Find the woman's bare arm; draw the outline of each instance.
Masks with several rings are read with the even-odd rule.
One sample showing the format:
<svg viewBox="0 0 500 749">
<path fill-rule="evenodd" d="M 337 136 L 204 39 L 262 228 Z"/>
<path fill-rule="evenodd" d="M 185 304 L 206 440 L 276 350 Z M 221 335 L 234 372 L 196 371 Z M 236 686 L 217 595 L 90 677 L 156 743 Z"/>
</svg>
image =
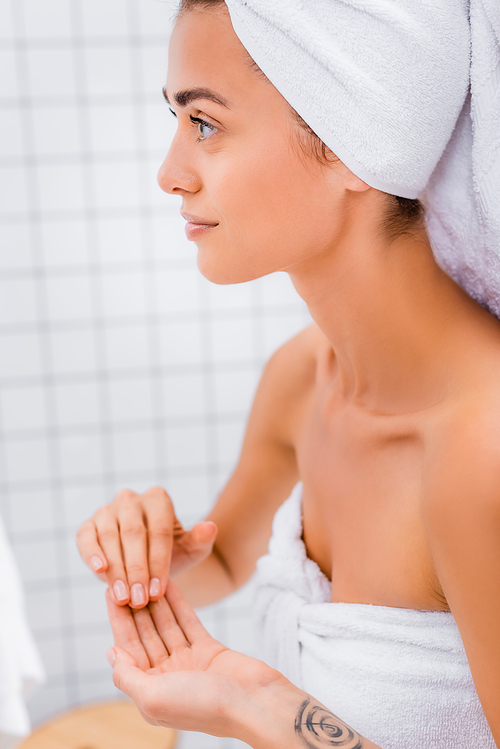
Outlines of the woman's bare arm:
<svg viewBox="0 0 500 749">
<path fill-rule="evenodd" d="M 207 519 L 217 523 L 218 533 L 212 555 L 202 563 L 175 577 L 176 582 L 193 606 L 202 606 L 211 603 L 238 589 L 253 573 L 257 559 L 267 551 L 274 514 L 299 479 L 293 445 L 294 437 L 314 379 L 315 358 L 311 330 L 307 329 L 279 349 L 266 366 L 253 403 L 238 464 Z M 225 569 L 226 575 L 215 574 L 217 568 Z"/>
<path fill-rule="evenodd" d="M 207 605 L 233 592 L 251 576 L 258 557 L 266 551 L 274 513 L 287 496 L 298 479 L 293 436 L 314 380 L 316 333 L 309 327 L 279 349 L 266 366 L 254 399 L 238 464 L 208 518 L 212 523 L 201 523 L 186 531 L 177 519 L 172 501 L 164 489 L 157 487 L 140 494 L 128 491 L 120 492 L 110 505 L 102 506 L 80 529 L 77 540 L 81 555 L 92 570 L 108 583 L 115 603 L 122 606 L 131 602 L 137 609 L 164 595 L 169 574 L 173 576 L 192 604 L 198 606 Z M 141 602 L 130 596 L 136 589 L 145 593 Z M 126 589 L 121 599 L 115 592 Z"/>
<path fill-rule="evenodd" d="M 478 695 L 497 745 L 500 746 L 500 467 L 500 422 L 492 406 L 485 418 L 474 413 L 463 423 L 463 428 L 448 436 L 442 449 L 435 450 L 427 474 L 427 488 L 424 509 L 424 517 L 440 583 L 459 628 Z"/>
</svg>

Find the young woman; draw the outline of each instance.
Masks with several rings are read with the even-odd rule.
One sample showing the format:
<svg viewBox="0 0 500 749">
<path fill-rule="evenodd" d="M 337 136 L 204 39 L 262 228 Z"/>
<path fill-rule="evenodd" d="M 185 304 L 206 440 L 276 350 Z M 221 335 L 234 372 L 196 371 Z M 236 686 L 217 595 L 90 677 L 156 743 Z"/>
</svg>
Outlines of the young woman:
<svg viewBox="0 0 500 749">
<path fill-rule="evenodd" d="M 77 538 L 83 559 L 109 585 L 108 604 L 117 646 L 110 652 L 116 685 L 132 697 L 150 723 L 240 738 L 254 747 L 455 748 L 500 746 L 500 327 L 498 321 L 439 268 L 430 246 L 419 202 L 375 188 L 337 157 L 320 140 L 251 58 L 235 32 L 226 5 L 219 0 L 184 0 L 172 34 L 166 96 L 179 128 L 158 177 L 164 191 L 181 197 L 188 238 L 197 242 L 199 270 L 214 283 L 239 283 L 277 271 L 287 271 L 298 293 L 307 303 L 315 324 L 284 345 L 267 364 L 253 404 L 239 463 L 208 518 L 186 531 L 178 521 L 171 499 L 163 489 L 153 488 L 141 495 L 124 490 L 81 527 Z M 237 590 L 254 572 L 259 558 L 257 609 L 265 651 L 278 669 L 227 649 L 206 634 L 191 607 L 207 605 Z"/>
</svg>

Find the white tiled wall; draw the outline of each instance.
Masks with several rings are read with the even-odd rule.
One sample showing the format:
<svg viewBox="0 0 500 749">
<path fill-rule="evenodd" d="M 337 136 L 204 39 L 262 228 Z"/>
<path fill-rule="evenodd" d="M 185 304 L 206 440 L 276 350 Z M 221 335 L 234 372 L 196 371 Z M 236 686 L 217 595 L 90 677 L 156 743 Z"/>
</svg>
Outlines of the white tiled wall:
<svg viewBox="0 0 500 749">
<path fill-rule="evenodd" d="M 175 127 L 161 94 L 165 74 L 166 44 L 172 5 L 148 0 L 0 0 L 0 244 L 0 509 L 14 547 L 25 585 L 28 613 L 48 674 L 48 681 L 29 705 L 35 723 L 74 705 L 115 695 L 104 654 L 111 641 L 103 604 L 103 589 L 80 561 L 73 538 L 80 523 L 124 485 L 140 491 L 157 482 L 167 486 L 185 523 L 194 522 L 209 509 L 235 462 L 249 405 L 264 361 L 274 349 L 308 322 L 307 312 L 283 273 L 244 285 L 220 287 L 209 284 L 196 270 L 196 248 L 185 240 L 177 200 L 160 192 L 155 175 Z M 212 632 L 232 647 L 253 653 L 248 590 L 200 614 Z M 232 743 L 195 734 L 183 736 L 183 747 L 222 747 Z"/>
</svg>

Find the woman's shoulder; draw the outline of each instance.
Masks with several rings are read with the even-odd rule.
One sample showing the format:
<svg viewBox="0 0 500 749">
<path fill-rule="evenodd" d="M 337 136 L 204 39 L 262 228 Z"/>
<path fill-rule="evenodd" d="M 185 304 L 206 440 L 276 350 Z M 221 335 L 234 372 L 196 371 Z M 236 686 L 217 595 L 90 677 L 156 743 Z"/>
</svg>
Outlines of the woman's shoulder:
<svg viewBox="0 0 500 749">
<path fill-rule="evenodd" d="M 278 434 L 280 440 L 292 444 L 304 414 L 311 395 L 314 391 L 316 379 L 317 363 L 326 339 L 316 325 L 310 325 L 285 343 L 272 355 L 266 364 L 258 387 L 250 420 L 253 422 L 255 417 L 260 425 L 268 431 Z"/>
<path fill-rule="evenodd" d="M 270 372 L 274 381 L 281 387 L 286 383 L 299 388 L 309 386 L 314 382 L 318 359 L 323 349 L 327 346 L 331 347 L 327 339 L 316 324 L 311 324 L 279 347 L 270 358 L 266 366 L 266 371 Z"/>
<path fill-rule="evenodd" d="M 485 509 L 495 506 L 500 514 L 500 360 L 497 365 L 493 362 L 490 372 L 477 377 L 461 395 L 444 408 L 429 433 L 424 468 L 427 503 L 430 513 L 448 512 L 453 508 L 453 517 L 466 519 L 470 510 L 479 511 L 483 504 Z"/>
</svg>

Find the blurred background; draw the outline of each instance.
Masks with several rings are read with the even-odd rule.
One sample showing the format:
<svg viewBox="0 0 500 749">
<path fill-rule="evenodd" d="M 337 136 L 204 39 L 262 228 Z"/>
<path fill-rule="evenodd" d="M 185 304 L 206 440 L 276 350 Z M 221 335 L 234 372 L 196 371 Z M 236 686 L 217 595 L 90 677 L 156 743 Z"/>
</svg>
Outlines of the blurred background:
<svg viewBox="0 0 500 749">
<path fill-rule="evenodd" d="M 104 606 L 104 588 L 80 561 L 74 535 L 81 522 L 124 486 L 140 492 L 157 483 L 168 488 L 183 523 L 192 524 L 208 511 L 236 462 L 251 400 L 264 362 L 280 344 L 309 323 L 308 312 L 283 273 L 245 284 L 218 287 L 205 280 L 196 269 L 196 246 L 185 239 L 179 199 L 161 193 L 155 177 L 174 131 L 175 121 L 161 95 L 173 4 L 150 0 L 0 0 L 0 327 L 0 508 L 24 581 L 28 617 L 49 678 L 29 701 L 34 724 L 73 706 L 117 696 L 104 653 L 112 642 Z M 224 603 L 201 611 L 202 620 L 214 635 L 228 645 L 253 655 L 250 585 Z M 185 734 L 181 747 L 226 747 L 238 743 L 197 734 Z"/>
</svg>

